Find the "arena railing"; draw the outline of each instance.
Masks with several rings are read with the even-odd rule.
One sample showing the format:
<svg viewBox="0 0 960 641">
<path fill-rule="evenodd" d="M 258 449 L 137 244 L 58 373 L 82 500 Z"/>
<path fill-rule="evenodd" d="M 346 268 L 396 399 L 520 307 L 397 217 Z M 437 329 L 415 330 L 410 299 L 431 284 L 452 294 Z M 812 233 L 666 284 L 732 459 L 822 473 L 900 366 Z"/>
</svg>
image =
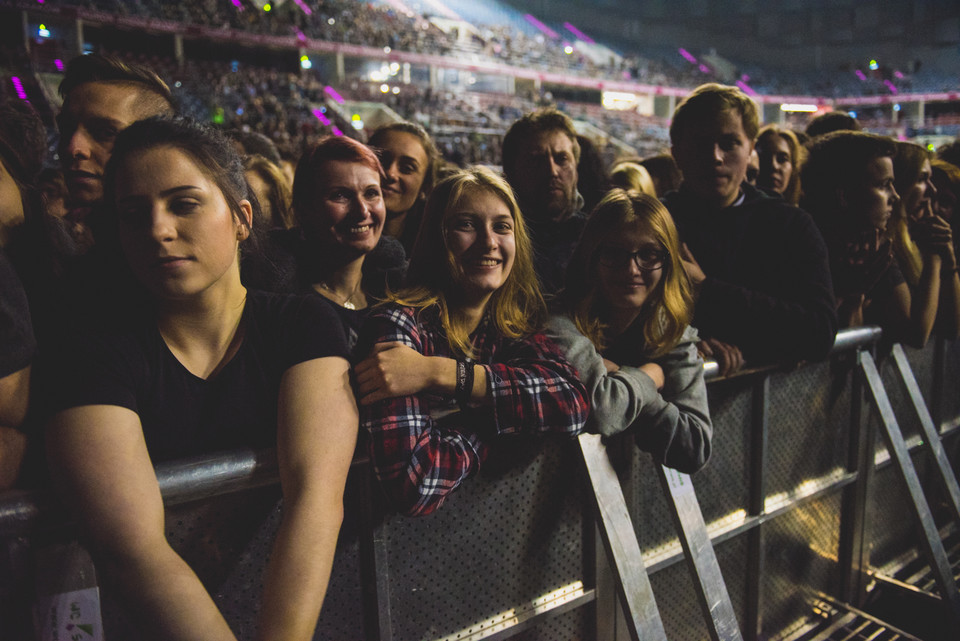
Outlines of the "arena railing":
<svg viewBox="0 0 960 641">
<path fill-rule="evenodd" d="M 884 448 L 876 446 L 875 426 L 867 411 L 860 364 L 881 337 L 876 327 L 840 331 L 830 360 L 788 368 L 758 368 L 727 379 L 718 378 L 715 362 L 705 365 L 715 432 L 711 463 L 692 478 L 709 536 L 744 639 L 773 637 L 804 624 L 810 594 L 821 592 L 858 605 L 865 599 L 869 566 L 885 564 L 916 547 L 912 523 L 880 517 L 909 509 Z M 348 510 L 316 639 L 504 639 L 526 631 L 525 638 L 572 639 L 630 637 L 617 610 L 617 587 L 599 540 L 582 475 L 570 472 L 584 463 L 572 442 L 518 442 L 490 459 L 487 471 L 466 483 L 436 514 L 412 520 L 386 509 L 364 458 L 355 460 L 345 500 Z M 252 637 L 260 578 L 279 517 L 276 463 L 272 452 L 239 451 L 157 466 L 157 474 L 167 509 L 168 540 L 199 573 L 240 638 Z M 617 473 L 668 638 L 697 639 L 711 636 L 684 566 L 685 555 L 651 460 L 628 442 L 613 440 L 606 449 Z M 30 556 L 53 531 L 61 541 L 76 536 L 50 493 L 15 491 L 0 496 L 0 542 L 30 584 Z M 942 390 L 960 369 L 957 345 L 939 341 L 922 350 L 905 350 L 945 445 L 955 444 L 960 420 L 960 401 Z M 137 638 L 106 594 L 103 604 L 105 626 L 124 638 Z M 917 458 L 922 441 L 904 422 L 908 450 Z M 877 370 L 885 388 L 893 393 L 893 364 Z M 890 393 L 891 405 L 899 415 L 910 399 Z"/>
</svg>

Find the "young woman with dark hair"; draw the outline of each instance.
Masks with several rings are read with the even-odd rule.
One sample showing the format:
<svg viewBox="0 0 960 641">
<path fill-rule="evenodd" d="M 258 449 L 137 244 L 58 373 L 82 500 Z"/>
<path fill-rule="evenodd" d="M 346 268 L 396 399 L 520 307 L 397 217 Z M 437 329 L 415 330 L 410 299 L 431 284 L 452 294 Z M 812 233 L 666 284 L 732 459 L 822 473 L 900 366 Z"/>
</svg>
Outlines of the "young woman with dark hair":
<svg viewBox="0 0 960 641">
<path fill-rule="evenodd" d="M 533 268 L 531 242 L 510 186 L 492 171 L 478 167 L 454 174 L 437 185 L 427 202 L 423 223 L 409 265 L 406 288 L 390 296 L 390 303 L 374 311 L 361 336 L 361 345 L 371 346 L 371 356 L 354 367 L 361 405 L 361 422 L 369 434 L 369 450 L 374 471 L 397 509 L 408 515 L 424 515 L 438 508 L 457 487 L 483 464 L 495 439 L 502 435 L 555 433 L 575 436 L 584 424 L 587 408 L 584 391 L 573 369 L 540 330 L 546 311 Z"/>
<path fill-rule="evenodd" d="M 387 215 L 384 234 L 399 240 L 408 254 L 412 251 L 421 221 L 424 202 L 429 195 L 436 179 L 437 165 L 440 155 L 434 142 L 424 128 L 411 122 L 399 122 L 383 126 L 374 131 L 367 143 L 378 152 L 384 171 L 383 192 Z"/>
<path fill-rule="evenodd" d="M 118 136 L 104 179 L 109 222 L 134 283 L 117 307 L 134 306 L 119 322 L 104 321 L 100 329 L 76 340 L 73 353 L 65 355 L 46 437 L 51 471 L 66 505 L 71 506 L 106 584 L 125 600 L 139 627 L 165 639 L 234 639 L 206 588 L 165 539 L 163 503 L 152 464 L 222 450 L 277 447 L 284 511 L 265 576 L 258 639 L 311 639 L 325 592 L 343 513 L 342 494 L 356 440 L 357 412 L 350 385 L 347 344 L 336 315 L 320 297 L 294 297 L 250 291 L 241 283 L 239 248 L 250 241 L 254 213 L 240 159 L 224 136 L 190 121 L 153 119 L 133 124 Z"/>
<path fill-rule="evenodd" d="M 712 430 L 703 375 L 703 362 L 696 349 L 697 333 L 689 324 L 693 311 L 692 289 L 681 262 L 678 235 L 668 211 L 654 196 L 614 188 L 594 208 L 568 267 L 566 285 L 556 301 L 556 314 L 549 323 L 548 332 L 577 370 L 591 396 L 587 429 L 608 436 L 629 430 L 640 448 L 651 453 L 658 462 L 685 472 L 694 472 L 705 464 L 710 454 Z"/>
</svg>

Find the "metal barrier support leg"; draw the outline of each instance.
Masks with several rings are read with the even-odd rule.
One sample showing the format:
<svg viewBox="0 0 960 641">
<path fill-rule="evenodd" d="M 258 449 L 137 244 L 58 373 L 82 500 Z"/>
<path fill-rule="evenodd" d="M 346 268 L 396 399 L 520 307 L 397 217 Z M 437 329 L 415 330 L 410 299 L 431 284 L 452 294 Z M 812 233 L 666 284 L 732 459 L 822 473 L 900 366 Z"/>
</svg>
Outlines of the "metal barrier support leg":
<svg viewBox="0 0 960 641">
<path fill-rule="evenodd" d="M 850 437 L 846 471 L 858 474 L 856 482 L 844 489 L 841 515 L 839 555 L 841 573 L 840 600 L 861 607 L 866 601 L 868 580 L 869 551 L 865 541 L 866 508 L 869 488 L 873 477 L 873 461 L 875 434 L 866 412 L 862 377 L 854 375 L 851 379 Z M 857 352 L 857 367 L 863 352 Z"/>
<path fill-rule="evenodd" d="M 765 510 L 766 480 L 765 476 L 768 444 L 769 408 L 769 393 L 770 383 L 768 374 L 764 374 L 757 382 L 753 391 L 753 402 L 750 453 L 750 486 L 748 492 L 748 516 L 762 516 Z M 762 582 L 765 575 L 765 558 L 764 526 L 759 524 L 747 533 L 748 554 L 745 635 L 749 641 L 764 638 L 763 629 L 763 591 Z"/>
<path fill-rule="evenodd" d="M 356 480 L 360 519 L 359 543 L 361 584 L 363 588 L 363 607 L 364 635 L 367 641 L 391 641 L 393 637 L 389 592 L 389 581 L 390 577 L 384 524 L 375 511 L 373 495 L 373 473 L 365 467 L 360 474 L 352 475 Z"/>
<path fill-rule="evenodd" d="M 687 563 L 695 583 L 698 598 L 713 641 L 742 641 L 741 633 L 700 508 L 690 476 L 662 466 L 658 466 L 658 474 L 669 509 L 676 525 Z"/>
<path fill-rule="evenodd" d="M 955 620 L 960 622 L 960 593 L 954 580 L 949 562 L 931 512 L 923 493 L 919 479 L 873 358 L 868 353 L 864 353 L 860 363 L 869 393 L 869 398 L 880 418 L 881 429 L 891 456 L 910 496 L 911 506 L 918 521 L 923 530 L 922 545 L 935 578 L 942 598 Z"/>
<path fill-rule="evenodd" d="M 587 494 L 592 497 L 601 536 L 616 579 L 618 595 L 623 606 L 631 639 L 635 641 L 666 641 L 666 634 L 659 613 L 634 529 L 623 496 L 618 478 L 607 456 L 606 449 L 599 435 L 584 434 L 579 437 L 580 448 L 590 486 Z"/>
<path fill-rule="evenodd" d="M 897 344 L 893 348 L 892 352 L 899 376 L 906 389 L 913 407 L 919 420 L 923 436 L 923 443 L 935 462 L 941 481 L 948 494 L 950 507 L 956 525 L 960 528 L 960 486 L 954 473 L 941 442 L 939 432 L 928 409 L 908 361 L 901 345 Z"/>
</svg>

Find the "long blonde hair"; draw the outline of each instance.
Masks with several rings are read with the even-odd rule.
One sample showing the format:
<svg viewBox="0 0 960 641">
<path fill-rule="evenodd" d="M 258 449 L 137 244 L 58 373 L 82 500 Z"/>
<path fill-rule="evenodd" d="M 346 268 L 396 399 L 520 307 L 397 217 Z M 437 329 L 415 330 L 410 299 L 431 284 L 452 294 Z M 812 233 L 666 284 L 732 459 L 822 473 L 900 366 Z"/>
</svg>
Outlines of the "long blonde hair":
<svg viewBox="0 0 960 641">
<path fill-rule="evenodd" d="M 908 190 L 918 181 L 924 162 L 930 160 L 932 156 L 927 150 L 917 144 L 901 141 L 897 143 L 897 154 L 894 160 L 894 182 L 896 191 L 900 196 L 895 204 L 890 226 L 894 250 L 904 276 L 911 287 L 915 287 L 919 282 L 923 266 L 922 253 L 910 235 L 909 227 L 911 212 L 906 211 L 904 197 Z"/>
<path fill-rule="evenodd" d="M 513 219 L 516 251 L 512 268 L 504 283 L 491 296 L 486 310 L 497 331 L 504 337 L 517 339 L 537 331 L 543 326 L 546 310 L 534 269 L 532 244 L 521 213 L 511 189 L 504 179 L 488 168 L 477 166 L 453 173 L 436 185 L 426 203 L 423 220 L 411 254 L 405 287 L 399 292 L 388 292 L 388 301 L 424 310 L 435 308 L 451 349 L 467 356 L 474 356 L 466 320 L 455 303 L 461 274 L 459 266 L 446 241 L 448 218 L 466 194 L 484 191 L 493 194 L 507 205 Z"/>
<path fill-rule="evenodd" d="M 566 286 L 559 299 L 562 309 L 571 317 L 578 329 L 601 351 L 607 347 L 611 338 L 602 319 L 606 304 L 597 286 L 597 266 L 601 244 L 626 226 L 639 225 L 659 242 L 669 254 L 663 265 L 661 279 L 645 300 L 640 316 L 633 322 L 641 324 L 646 354 L 650 356 L 659 356 L 673 348 L 680 339 L 693 314 L 692 287 L 681 262 L 678 233 L 669 212 L 656 198 L 639 192 L 613 189 L 603 198 L 590 215 L 567 269 Z"/>
</svg>

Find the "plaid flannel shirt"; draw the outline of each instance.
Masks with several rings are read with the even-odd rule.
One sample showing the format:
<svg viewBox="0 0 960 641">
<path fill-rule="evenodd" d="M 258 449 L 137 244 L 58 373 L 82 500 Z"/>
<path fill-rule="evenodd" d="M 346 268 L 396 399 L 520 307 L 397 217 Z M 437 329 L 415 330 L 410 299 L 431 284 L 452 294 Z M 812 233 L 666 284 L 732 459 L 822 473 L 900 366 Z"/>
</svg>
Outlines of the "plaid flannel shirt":
<svg viewBox="0 0 960 641">
<path fill-rule="evenodd" d="M 476 471 L 487 457 L 490 439 L 499 435 L 553 433 L 574 436 L 582 431 L 588 411 L 588 395 L 575 370 L 546 336 L 539 333 L 517 340 L 503 339 L 486 317 L 473 335 L 477 363 L 487 371 L 488 399 L 478 411 L 457 412 L 453 397 L 427 393 L 386 399 L 361 408 L 361 424 L 369 432 L 369 453 L 375 474 L 399 511 L 408 515 L 425 515 L 437 509 L 451 492 Z M 398 341 L 425 355 L 455 358 L 433 310 L 420 312 L 412 308 L 388 305 L 373 313 L 364 326 L 362 345 Z M 440 420 L 438 416 L 454 411 Z"/>
</svg>

